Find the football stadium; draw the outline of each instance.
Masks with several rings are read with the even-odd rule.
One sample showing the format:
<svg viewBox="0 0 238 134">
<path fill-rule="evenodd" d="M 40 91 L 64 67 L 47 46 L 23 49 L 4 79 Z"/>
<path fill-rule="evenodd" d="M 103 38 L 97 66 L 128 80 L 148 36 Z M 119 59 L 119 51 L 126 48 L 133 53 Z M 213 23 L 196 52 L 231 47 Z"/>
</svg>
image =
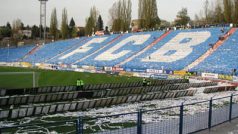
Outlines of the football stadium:
<svg viewBox="0 0 238 134">
<path fill-rule="evenodd" d="M 0 26 L 0 134 L 87 134 L 92 133 L 111 134 L 176 134 L 201 133 L 205 130 L 215 133 L 236 133 L 227 129 L 218 130 L 213 132 L 213 128 L 225 123 L 234 121 L 238 116 L 238 72 L 238 1 L 230 0 L 204 1 L 200 2 L 201 14 L 196 14 L 193 18 L 189 12 L 189 6 L 177 11 L 172 22 L 160 17 L 161 13 L 159 8 L 163 0 L 117 0 L 109 3 L 109 23 L 104 23 L 102 18 L 107 18 L 101 14 L 96 5 L 101 6 L 96 1 L 89 4 L 92 8 L 86 10 L 90 17 L 86 18 L 85 27 L 77 26 L 73 18 L 68 23 L 67 8 L 62 8 L 62 21 L 58 22 L 56 13 L 57 5 L 53 8 L 50 16 L 45 13 L 49 10 L 46 5 L 55 0 L 38 0 L 37 2 L 40 13 L 36 11 L 41 25 L 25 26 L 20 19 L 15 19 L 11 25 L 8 19 L 4 20 L 4 26 Z M 1 12 L 8 11 L 2 7 L 14 2 L 10 1 L 2 4 Z M 196 0 L 187 3 L 196 7 Z M 135 9 L 139 11 L 135 18 L 133 14 Z M 27 18 L 35 18 L 28 13 Z M 88 2 L 80 2 L 86 6 Z M 0 14 L 4 19 L 4 14 Z M 102 2 L 106 0 L 97 0 Z"/>
</svg>

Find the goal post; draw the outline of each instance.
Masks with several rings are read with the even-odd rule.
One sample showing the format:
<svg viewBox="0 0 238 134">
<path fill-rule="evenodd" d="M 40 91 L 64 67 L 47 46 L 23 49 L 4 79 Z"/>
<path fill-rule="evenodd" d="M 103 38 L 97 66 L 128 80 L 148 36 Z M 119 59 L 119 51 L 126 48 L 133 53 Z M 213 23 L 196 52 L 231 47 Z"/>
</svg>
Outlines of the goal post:
<svg viewBox="0 0 238 134">
<path fill-rule="evenodd" d="M 24 88 L 29 87 L 29 88 L 33 87 L 33 88 L 38 86 L 38 73 L 36 72 L 0 72 L 0 88 Z"/>
</svg>

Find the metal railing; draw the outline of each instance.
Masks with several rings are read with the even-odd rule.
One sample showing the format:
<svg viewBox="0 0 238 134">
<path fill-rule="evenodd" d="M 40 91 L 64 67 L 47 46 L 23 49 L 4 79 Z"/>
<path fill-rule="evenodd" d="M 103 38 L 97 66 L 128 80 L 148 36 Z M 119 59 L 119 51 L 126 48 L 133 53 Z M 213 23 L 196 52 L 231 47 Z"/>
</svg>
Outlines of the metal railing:
<svg viewBox="0 0 238 134">
<path fill-rule="evenodd" d="M 96 117 L 80 117 L 76 120 L 64 121 L 48 123 L 25 125 L 21 125 L 8 127 L 4 127 L 0 128 L 0 134 L 9 133 L 16 133 L 24 131 L 27 132 L 37 130 L 36 128 L 40 128 L 49 131 L 56 131 L 62 133 L 71 133 L 82 134 L 93 133 L 106 134 L 111 133 L 116 134 L 120 133 L 121 134 L 167 134 L 181 134 L 198 132 L 206 129 L 210 129 L 213 127 L 236 118 L 238 117 L 238 94 L 232 94 L 228 96 L 217 98 L 211 98 L 210 100 L 206 100 L 197 102 L 189 103 L 182 102 L 181 105 L 149 110 L 144 110 L 141 108 L 136 112 L 127 113 L 104 116 Z M 121 111 L 118 109 L 118 113 Z M 67 132 L 66 130 L 71 130 Z"/>
</svg>

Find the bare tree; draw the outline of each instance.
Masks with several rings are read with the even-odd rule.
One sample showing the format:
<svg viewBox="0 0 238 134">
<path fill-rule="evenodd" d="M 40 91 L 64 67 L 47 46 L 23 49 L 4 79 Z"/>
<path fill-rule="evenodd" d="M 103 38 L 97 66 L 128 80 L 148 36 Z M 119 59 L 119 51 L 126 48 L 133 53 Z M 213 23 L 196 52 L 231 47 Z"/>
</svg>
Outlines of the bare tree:
<svg viewBox="0 0 238 134">
<path fill-rule="evenodd" d="M 234 0 L 234 17 L 233 18 L 235 19 L 232 21 L 236 24 L 238 24 L 238 0 Z"/>
<path fill-rule="evenodd" d="M 138 11 L 138 16 L 140 20 L 141 27 L 146 29 L 150 29 L 154 28 L 160 24 L 160 20 L 158 16 L 157 9 L 157 1 L 155 0 L 139 0 Z"/>
<path fill-rule="evenodd" d="M 232 4 L 231 0 L 223 0 L 224 8 L 224 14 L 225 20 L 227 23 L 231 23 L 232 21 L 232 17 L 231 19 L 232 15 Z"/>
<path fill-rule="evenodd" d="M 204 4 L 204 11 L 206 23 L 208 23 L 209 19 L 208 21 L 209 11 L 209 2 L 210 1 L 206 0 Z"/>
<path fill-rule="evenodd" d="M 109 11 L 110 17 L 112 19 L 111 23 L 112 27 L 112 31 L 124 31 L 124 32 L 129 30 L 130 29 L 131 17 L 131 11 L 132 13 L 131 7 L 132 5 L 131 0 L 121 0 L 119 1 L 114 3 L 112 7 L 111 7 Z"/>
</svg>

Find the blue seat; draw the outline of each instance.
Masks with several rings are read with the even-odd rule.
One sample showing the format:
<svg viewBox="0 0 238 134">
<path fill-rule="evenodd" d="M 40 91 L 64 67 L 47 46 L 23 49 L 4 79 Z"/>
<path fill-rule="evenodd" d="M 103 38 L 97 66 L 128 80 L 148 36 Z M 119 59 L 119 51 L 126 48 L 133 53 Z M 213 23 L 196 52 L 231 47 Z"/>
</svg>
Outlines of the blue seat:
<svg viewBox="0 0 238 134">
<path fill-rule="evenodd" d="M 71 64 L 94 52 L 107 44 L 119 35 L 112 35 L 110 36 L 99 36 L 89 37 L 87 40 L 80 43 L 76 45 L 76 46 L 62 54 L 63 55 L 58 56 L 48 62 L 53 63 L 60 63 Z M 104 40 L 100 43 L 92 43 L 88 45 L 86 49 L 85 47 L 87 46 L 83 46 L 85 45 L 94 39 L 97 40 L 103 39 Z M 76 50 L 78 50 L 81 52 L 76 52 L 71 55 L 68 56 L 63 59 L 61 58 L 64 56 Z"/>
<path fill-rule="evenodd" d="M 139 69 L 159 69 L 163 68 L 169 70 L 180 70 L 184 68 L 190 64 L 198 58 L 203 54 L 210 48 L 209 44 L 213 44 L 217 42 L 220 35 L 222 35 L 221 30 L 220 28 L 210 28 L 206 29 L 199 29 L 183 30 L 179 30 L 173 31 L 156 45 L 137 57 L 123 66 L 124 68 Z M 184 33 L 188 33 L 193 32 L 210 32 L 211 36 L 205 41 L 195 46 L 192 46 L 192 52 L 184 58 L 175 61 L 169 62 L 158 61 L 154 62 L 146 62 L 142 61 L 142 59 L 155 58 L 153 57 L 149 57 L 150 55 L 159 49 L 160 49 L 167 43 L 173 39 L 176 35 Z M 185 43 L 190 41 L 192 39 L 186 38 L 177 38 L 182 41 L 180 41 L 181 45 L 184 45 L 181 43 Z M 170 47 L 173 49 L 167 51 L 163 56 L 170 55 L 174 53 L 175 53 L 173 46 Z M 187 50 L 183 50 L 185 51 L 179 54 L 181 55 L 185 54 Z M 199 38 L 201 37 L 196 37 Z"/>
<path fill-rule="evenodd" d="M 237 31 L 232 35 L 213 53 L 206 59 L 202 62 L 193 68 L 192 67 L 191 71 L 208 72 L 226 74 L 231 74 L 233 69 L 238 69 L 238 33 Z"/>
<path fill-rule="evenodd" d="M 125 34 L 117 40 L 108 46 L 104 49 L 86 59 L 81 62 L 78 63 L 78 65 L 91 65 L 100 67 L 105 66 L 114 66 L 125 60 L 130 57 L 137 53 L 143 49 L 147 46 L 149 45 L 164 33 L 161 31 L 157 31 L 155 32 L 149 32 L 133 33 Z M 114 60 L 96 60 L 95 58 L 100 55 L 106 52 L 111 48 L 115 47 L 119 43 L 124 40 L 132 36 L 135 35 L 149 35 L 148 41 L 147 39 L 143 44 L 139 44 L 135 45 L 133 41 L 127 42 L 128 43 L 124 45 L 118 49 L 113 52 L 113 54 L 117 54 L 123 51 L 125 51 L 129 50 L 129 53 Z"/>
<path fill-rule="evenodd" d="M 85 38 L 75 39 L 67 40 L 54 42 L 52 43 L 46 44 L 42 46 L 39 47 L 41 48 L 37 50 L 34 54 L 30 55 L 26 58 L 25 57 L 24 61 L 37 63 L 38 61 L 38 63 L 43 62 L 64 51 L 76 45 L 81 41 L 86 38 L 84 37 Z"/>
<path fill-rule="evenodd" d="M 36 46 L 33 45 L 26 45 L 28 46 L 24 46 L 15 48 L 1 48 L 0 51 L 0 61 L 3 62 L 16 62 L 20 60 L 22 58 Z"/>
</svg>

